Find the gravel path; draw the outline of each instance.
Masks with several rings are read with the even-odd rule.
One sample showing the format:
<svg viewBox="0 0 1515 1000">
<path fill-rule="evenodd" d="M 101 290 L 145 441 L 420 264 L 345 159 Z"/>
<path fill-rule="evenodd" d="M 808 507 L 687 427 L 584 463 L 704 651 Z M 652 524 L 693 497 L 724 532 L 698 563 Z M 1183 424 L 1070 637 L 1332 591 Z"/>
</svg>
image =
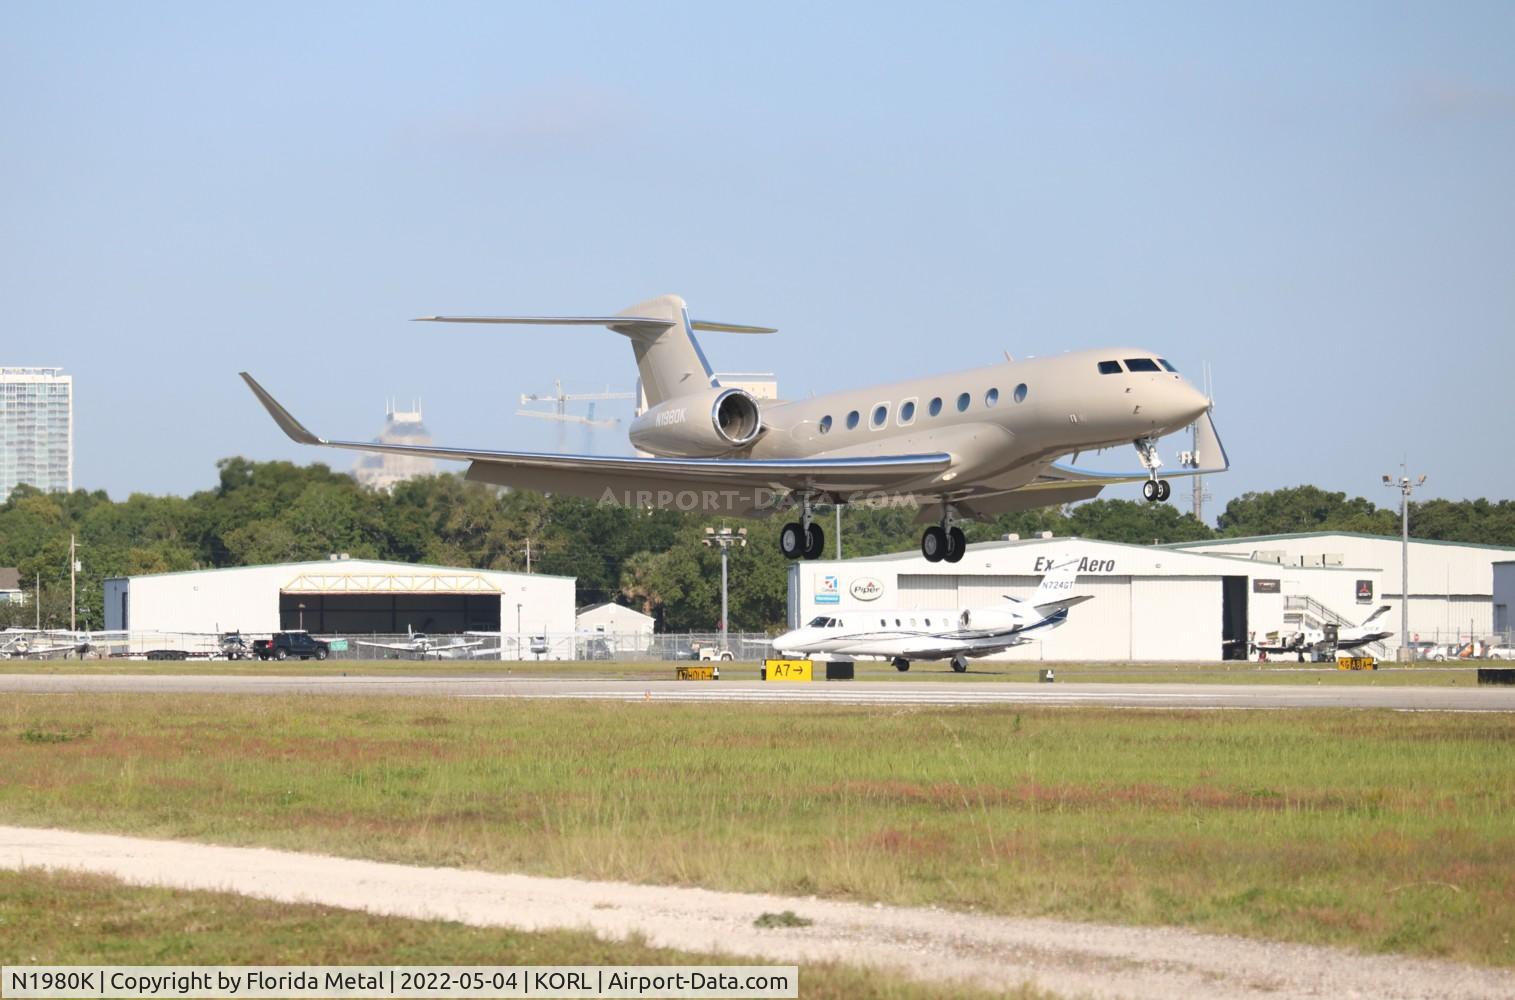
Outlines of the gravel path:
<svg viewBox="0 0 1515 1000">
<path fill-rule="evenodd" d="M 300 853 L 17 827 L 0 827 L 0 868 L 66 868 L 109 875 L 133 884 L 238 893 L 294 903 L 305 902 L 410 918 L 443 918 L 481 926 L 587 929 L 609 939 L 640 933 L 653 945 L 718 952 L 787 964 L 826 960 L 880 967 L 930 981 L 968 980 L 988 987 L 1010 987 L 1029 982 L 1058 993 L 1102 997 L 1198 996 L 1213 997 L 1515 997 L 1515 973 L 1419 959 L 1360 955 L 1318 947 L 1270 943 L 1168 928 L 1136 928 L 954 913 L 938 910 L 560 878 L 544 878 L 360 861 Z M 815 922 L 803 928 L 757 930 L 752 922 L 763 913 L 787 910 Z"/>
</svg>

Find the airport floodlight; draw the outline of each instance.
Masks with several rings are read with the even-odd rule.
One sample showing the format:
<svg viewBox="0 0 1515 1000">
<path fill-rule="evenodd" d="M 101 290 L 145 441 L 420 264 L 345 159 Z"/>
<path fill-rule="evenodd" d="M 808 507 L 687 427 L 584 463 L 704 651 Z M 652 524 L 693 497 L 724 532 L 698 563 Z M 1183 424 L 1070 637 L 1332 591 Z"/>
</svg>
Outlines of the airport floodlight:
<svg viewBox="0 0 1515 1000">
<path fill-rule="evenodd" d="M 1403 474 L 1396 483 L 1391 475 L 1383 475 L 1383 485 L 1399 489 L 1401 496 L 1401 534 L 1402 548 L 1401 571 L 1401 642 L 1398 656 L 1402 660 L 1406 659 L 1409 653 L 1409 626 L 1408 622 L 1409 602 L 1408 560 L 1409 552 L 1408 517 L 1408 507 L 1413 491 L 1426 483 L 1427 477 L 1424 473 L 1412 482 L 1406 466 L 1402 466 Z"/>
</svg>

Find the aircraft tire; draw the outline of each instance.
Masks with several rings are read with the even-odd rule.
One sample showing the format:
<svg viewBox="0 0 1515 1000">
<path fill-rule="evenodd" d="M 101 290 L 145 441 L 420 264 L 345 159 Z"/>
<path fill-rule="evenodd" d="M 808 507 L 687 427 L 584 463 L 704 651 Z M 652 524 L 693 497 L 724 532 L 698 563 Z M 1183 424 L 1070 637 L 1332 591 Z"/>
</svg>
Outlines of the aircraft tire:
<svg viewBox="0 0 1515 1000">
<path fill-rule="evenodd" d="M 806 547 L 805 534 L 800 524 L 793 521 L 784 525 L 780 532 L 779 541 L 781 552 L 786 559 L 794 560 L 803 557 Z"/>
<path fill-rule="evenodd" d="M 1171 495 L 1171 484 L 1166 480 L 1159 480 L 1157 483 L 1157 501 L 1162 502 L 1167 501 Z"/>
<path fill-rule="evenodd" d="M 812 523 L 807 530 L 803 557 L 808 560 L 812 560 L 821 556 L 825 544 L 824 532 L 818 524 Z"/>
<path fill-rule="evenodd" d="M 1144 499 L 1148 502 L 1156 502 L 1158 498 L 1158 488 L 1156 480 L 1147 480 L 1142 487 L 1142 494 Z"/>
<path fill-rule="evenodd" d="M 951 661 L 951 666 L 954 672 L 961 673 L 966 672 L 968 664 L 966 659 L 960 656 L 954 656 Z"/>
<path fill-rule="evenodd" d="M 966 538 L 963 530 L 955 526 L 947 532 L 948 547 L 943 559 L 949 563 L 956 563 L 962 560 L 966 551 Z"/>
<path fill-rule="evenodd" d="M 923 556 L 928 562 L 939 562 L 946 556 L 949 543 L 946 533 L 939 525 L 926 528 L 922 535 L 921 548 Z"/>
<path fill-rule="evenodd" d="M 907 672 L 911 666 L 907 659 L 901 657 L 897 657 L 892 660 L 892 663 L 899 672 Z"/>
</svg>

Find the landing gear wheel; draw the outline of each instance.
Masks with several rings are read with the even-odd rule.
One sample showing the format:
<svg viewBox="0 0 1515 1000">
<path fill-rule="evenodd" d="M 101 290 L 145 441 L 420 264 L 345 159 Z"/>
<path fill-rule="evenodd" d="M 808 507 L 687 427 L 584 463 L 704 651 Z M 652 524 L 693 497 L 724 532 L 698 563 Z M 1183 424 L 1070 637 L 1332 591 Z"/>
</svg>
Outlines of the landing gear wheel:
<svg viewBox="0 0 1515 1000">
<path fill-rule="evenodd" d="M 1147 480 L 1142 487 L 1142 494 L 1145 500 L 1149 502 L 1156 502 L 1158 499 L 1159 489 L 1157 480 Z"/>
<path fill-rule="evenodd" d="M 822 553 L 824 545 L 824 533 L 818 524 L 811 523 L 806 534 L 806 543 L 804 548 L 803 557 L 808 560 L 817 559 Z"/>
<path fill-rule="evenodd" d="M 1157 502 L 1167 501 L 1171 494 L 1171 488 L 1170 483 L 1166 480 L 1157 480 Z"/>
<path fill-rule="evenodd" d="M 946 533 L 939 525 L 926 528 L 922 535 L 921 550 L 924 557 L 928 562 L 939 562 L 945 558 L 949 549 L 949 541 Z"/>
<path fill-rule="evenodd" d="M 955 526 L 947 530 L 947 537 L 948 545 L 944 560 L 949 563 L 957 563 L 964 557 L 966 549 L 966 538 L 963 530 Z"/>
<path fill-rule="evenodd" d="M 911 666 L 907 659 L 901 657 L 897 657 L 892 660 L 892 663 L 899 672 L 907 672 Z"/>
<path fill-rule="evenodd" d="M 800 558 L 804 555 L 806 548 L 806 542 L 805 533 L 799 523 L 791 522 L 784 525 L 780 532 L 779 543 L 781 551 L 785 558 L 792 560 Z"/>
<path fill-rule="evenodd" d="M 960 656 L 954 656 L 951 660 L 951 666 L 954 672 L 962 673 L 966 672 L 968 664 L 966 658 Z"/>
</svg>

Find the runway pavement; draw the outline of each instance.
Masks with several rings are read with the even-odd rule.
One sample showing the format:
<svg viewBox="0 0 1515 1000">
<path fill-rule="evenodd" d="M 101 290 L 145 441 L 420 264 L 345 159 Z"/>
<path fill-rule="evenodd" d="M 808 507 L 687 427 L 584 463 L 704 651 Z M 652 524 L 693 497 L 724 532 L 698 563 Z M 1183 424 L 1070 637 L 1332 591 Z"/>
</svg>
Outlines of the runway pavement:
<svg viewBox="0 0 1515 1000">
<path fill-rule="evenodd" d="M 1486 687 L 1373 686 L 1241 684 L 1025 683 L 882 682 L 878 681 L 783 683 L 737 680 L 709 682 L 478 677 L 394 676 L 134 675 L 90 674 L 0 674 L 0 694 L 104 693 L 406 696 L 684 702 L 735 702 L 947 706 L 999 705 L 1084 706 L 1160 709 L 1299 709 L 1318 708 L 1515 712 L 1515 688 Z"/>
</svg>

